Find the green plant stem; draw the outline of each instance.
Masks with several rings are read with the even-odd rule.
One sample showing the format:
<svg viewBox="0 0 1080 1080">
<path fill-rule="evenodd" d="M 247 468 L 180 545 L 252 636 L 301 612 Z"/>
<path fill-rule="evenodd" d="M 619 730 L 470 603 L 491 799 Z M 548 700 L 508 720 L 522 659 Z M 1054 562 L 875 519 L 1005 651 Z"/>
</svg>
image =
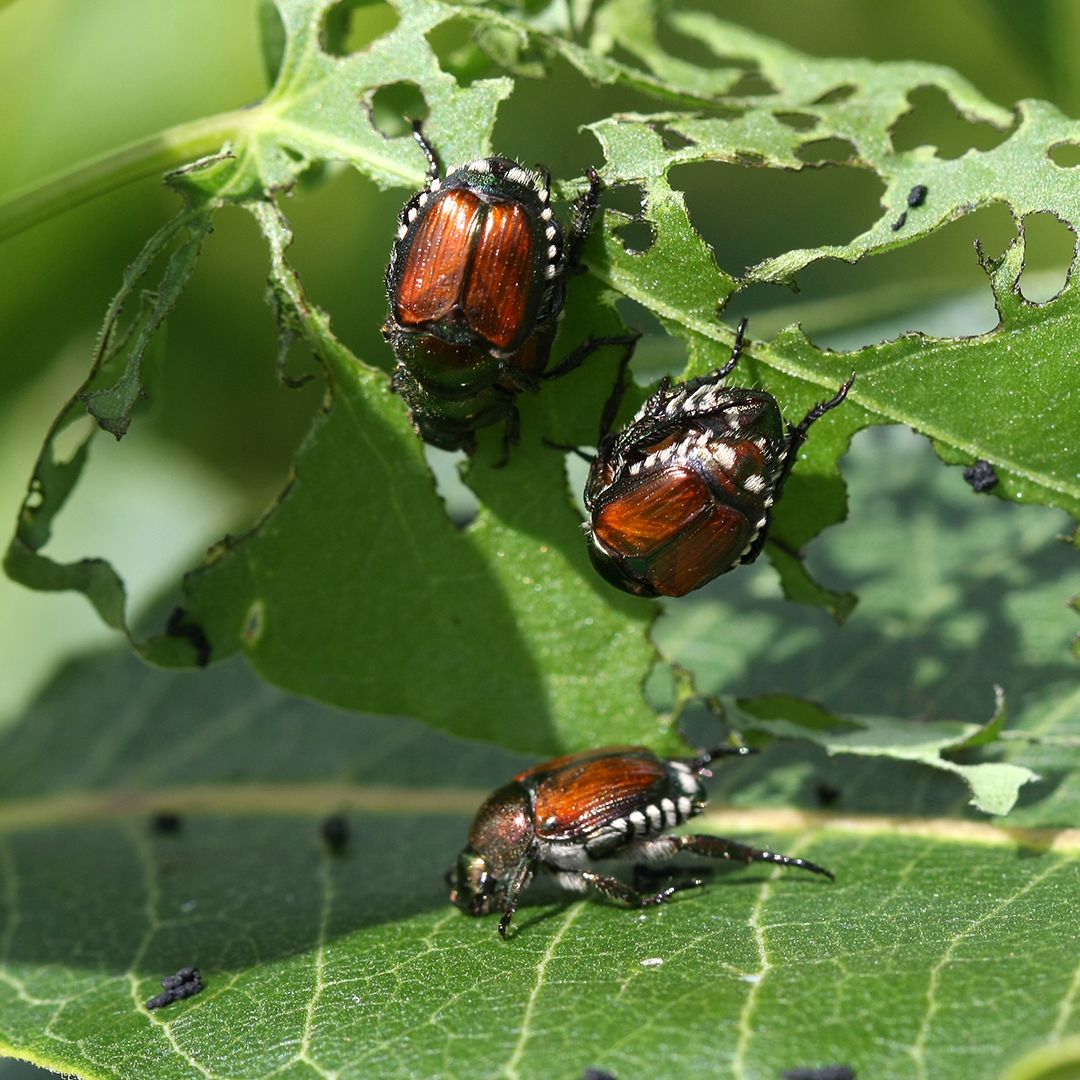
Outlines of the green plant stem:
<svg viewBox="0 0 1080 1080">
<path fill-rule="evenodd" d="M 184 123 L 87 160 L 14 193 L 0 201 L 0 242 L 72 208 L 133 181 L 157 174 L 219 150 L 223 144 L 251 125 L 258 112 L 256 108 L 237 110 Z"/>
</svg>

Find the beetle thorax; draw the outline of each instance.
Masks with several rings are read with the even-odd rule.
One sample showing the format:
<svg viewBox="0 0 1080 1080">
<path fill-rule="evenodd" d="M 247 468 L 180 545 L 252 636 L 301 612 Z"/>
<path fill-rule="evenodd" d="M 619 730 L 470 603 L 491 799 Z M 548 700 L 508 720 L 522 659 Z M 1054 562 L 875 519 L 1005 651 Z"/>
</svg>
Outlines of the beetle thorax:
<svg viewBox="0 0 1080 1080">
<path fill-rule="evenodd" d="M 530 797 L 526 789 L 521 783 L 514 781 L 495 791 L 481 807 L 469 832 L 469 846 L 485 858 L 489 873 L 499 876 L 513 869 L 524 857 L 534 838 Z"/>
</svg>

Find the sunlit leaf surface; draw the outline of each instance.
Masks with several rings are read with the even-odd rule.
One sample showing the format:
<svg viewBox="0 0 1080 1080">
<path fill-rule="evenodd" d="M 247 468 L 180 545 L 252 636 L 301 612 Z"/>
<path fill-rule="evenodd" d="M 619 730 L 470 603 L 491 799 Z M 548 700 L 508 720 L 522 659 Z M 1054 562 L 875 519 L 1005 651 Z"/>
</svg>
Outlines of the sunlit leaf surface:
<svg viewBox="0 0 1080 1080">
<path fill-rule="evenodd" d="M 80 590 L 146 659 L 173 669 L 211 661 L 206 672 L 156 671 L 130 655 L 89 658 L 67 670 L 0 740 L 0 1052 L 82 1077 L 580 1077 L 591 1067 L 619 1076 L 777 1077 L 792 1069 L 847 1064 L 857 1076 L 943 1080 L 1050 1077 L 1076 1060 L 1080 982 L 1076 960 L 1080 727 L 1068 597 L 1080 592 L 1074 545 L 1057 542 L 1080 507 L 1077 284 L 1042 305 L 1022 298 L 1026 215 L 1049 211 L 1074 231 L 1080 223 L 1075 176 L 1051 152 L 1080 141 L 1080 125 L 1039 100 L 1005 110 L 942 66 L 809 56 L 703 13 L 637 0 L 506 9 L 426 0 L 393 0 L 394 19 L 351 52 L 338 7 L 313 0 L 260 5 L 264 65 L 276 80 L 263 101 L 230 117 L 228 143 L 169 177 L 185 204 L 133 261 L 110 308 L 91 373 L 49 432 L 4 565 L 13 578 L 42 591 Z M 290 209 L 330 161 L 404 194 L 422 183 L 425 162 L 413 141 L 376 127 L 375 91 L 400 84 L 423 91 L 427 131 L 449 163 L 491 152 L 495 123 L 519 76 L 544 76 L 556 55 L 597 85 L 633 92 L 638 112 L 600 113 L 588 128 L 613 199 L 631 188 L 647 241 L 628 249 L 629 213 L 608 207 L 572 286 L 555 353 L 624 328 L 615 301 L 629 297 L 686 350 L 688 377 L 725 361 L 744 291 L 793 279 L 828 260 L 858 261 L 921 242 L 978 206 L 1004 205 L 1018 226 L 1008 247 L 980 253 L 1001 324 L 981 337 L 904 336 L 845 354 L 818 348 L 797 325 L 751 343 L 733 378 L 771 390 L 792 423 L 856 371 L 850 399 L 813 428 L 778 508 L 769 557 L 663 609 L 612 591 L 589 569 L 563 455 L 543 443 L 593 445 L 618 358 L 612 349 L 522 402 L 522 440 L 500 469 L 501 431 L 488 429 L 462 475 L 479 505 L 471 521 L 452 520 L 380 355 L 355 355 L 334 332 L 339 316 L 292 266 Z M 276 501 L 192 568 L 166 632 L 133 633 L 124 581 L 103 558 L 52 559 L 48 543 L 99 439 L 134 430 L 153 387 L 150 362 L 224 207 L 239 207 L 264 240 L 284 371 L 318 378 L 322 402 Z M 762 753 L 719 770 L 703 829 L 803 855 L 836 871 L 837 883 L 759 868 L 706 867 L 707 887 L 643 914 L 533 888 L 509 942 L 448 906 L 443 878 L 485 793 L 539 755 L 610 742 L 675 747 L 677 718 L 691 741 L 712 746 L 736 730 Z M 812 143 L 848 146 L 846 164 L 881 181 L 881 210 L 861 233 L 824 246 L 777 251 L 743 272 L 701 238 L 670 170 L 691 165 L 805 170 Z M 924 87 L 1001 137 L 951 158 L 929 146 L 897 151 L 891 133 Z M 154 1012 L 144 1009 L 165 976 L 193 964 L 207 982 L 202 994 Z M 431 40 L 448 25 L 473 31 L 482 49 L 442 66 Z M 991 463 L 1002 499 L 974 495 L 951 464 Z M 340 854 L 329 851 L 320 827 L 342 813 L 350 835 Z M 897 431 L 860 431 L 901 424 L 930 439 L 939 458 Z M 557 181 L 562 217 L 582 180 Z M 393 225 L 361 242 L 388 249 Z M 179 815 L 174 832 L 152 826 L 159 814 Z M 75 441 L 89 413 L 103 431 Z"/>
<path fill-rule="evenodd" d="M 978 499 L 909 440 L 890 440 L 893 466 L 882 476 L 871 448 L 859 446 L 851 472 L 855 520 L 827 539 L 828 564 L 843 583 L 860 576 L 865 600 L 852 619 L 925 630 L 944 650 L 975 633 L 983 643 L 978 659 L 949 671 L 915 667 L 904 639 L 867 638 L 828 673 L 833 698 L 854 716 L 870 699 L 901 711 L 877 724 L 895 740 L 878 757 L 825 753 L 858 730 L 795 708 L 801 739 L 769 743 L 758 756 L 719 767 L 701 829 L 769 845 L 828 865 L 838 881 L 686 860 L 683 874 L 709 872 L 705 889 L 643 914 L 533 886 L 508 943 L 498 940 L 494 919 L 471 920 L 448 905 L 443 877 L 483 796 L 531 760 L 499 749 L 457 742 L 415 723 L 341 713 L 282 695 L 249 675 L 238 660 L 203 673 L 156 673 L 129 657 L 93 657 L 66 671 L 0 743 L 0 1042 L 9 1052 L 87 1077 L 514 1075 L 576 1080 L 591 1066 L 621 1077 L 672 1075 L 771 1076 L 800 1065 L 849 1063 L 858 1075 L 990 1080 L 1021 1055 L 1077 1034 L 1074 897 L 1080 881 L 1080 739 L 1075 682 L 1062 655 L 1070 613 L 1050 605 L 1065 577 L 1048 518 Z M 785 646 L 774 625 L 790 604 L 754 588 L 768 570 L 749 575 L 744 636 L 732 644 L 723 603 L 702 603 L 661 629 L 665 644 L 708 688 L 723 667 L 725 686 L 759 695 L 761 678 L 797 687 L 817 665 L 814 640 L 796 623 Z M 1006 820 L 976 813 L 964 779 L 898 756 L 902 741 L 977 732 L 992 710 L 991 680 L 1001 680 L 1012 694 L 1002 741 L 949 756 L 969 770 L 1006 766 L 1038 772 Z M 875 505 L 907 477 L 927 494 L 913 533 L 946 516 L 960 521 L 942 565 L 908 565 L 922 592 L 874 572 Z M 189 964 L 202 970 L 206 991 L 155 1013 L 143 1011 L 163 977 Z M 940 610 L 934 598 L 957 577 L 952 558 L 977 567 L 985 606 Z M 901 712 L 910 699 L 933 694 L 959 718 L 927 725 Z M 339 855 L 326 850 L 320 827 L 333 814 L 345 815 L 350 837 Z M 750 731 L 767 709 L 762 696 L 726 705 Z M 994 566 L 980 554 L 987 543 L 1027 553 L 1023 564 Z M 1000 609 L 991 599 L 1020 574 L 1024 589 Z M 695 738 L 718 738 L 716 719 L 695 718 Z M 154 831 L 159 813 L 179 815 L 178 832 Z M 877 668 L 895 667 L 902 686 L 884 682 Z"/>
</svg>

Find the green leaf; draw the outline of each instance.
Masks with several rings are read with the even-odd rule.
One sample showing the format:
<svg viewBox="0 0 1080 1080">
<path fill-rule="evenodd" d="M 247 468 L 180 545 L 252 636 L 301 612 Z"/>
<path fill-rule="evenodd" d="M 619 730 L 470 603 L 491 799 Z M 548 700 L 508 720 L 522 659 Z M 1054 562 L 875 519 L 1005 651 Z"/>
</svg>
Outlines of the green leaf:
<svg viewBox="0 0 1080 1080">
<path fill-rule="evenodd" d="M 149 343 L 182 293 L 218 209 L 234 203 L 253 214 L 270 249 L 270 298 L 283 340 L 307 345 L 325 378 L 326 395 L 277 502 L 249 530 L 224 540 L 186 580 L 183 607 L 161 635 L 137 642 L 143 656 L 165 665 L 200 663 L 244 650 L 267 678 L 283 687 L 349 708 L 416 716 L 449 731 L 545 753 L 613 740 L 672 746 L 671 718 L 650 711 L 640 691 L 658 656 L 647 638 L 654 608 L 611 591 L 588 567 L 560 461 L 541 442 L 592 442 L 617 359 L 610 349 L 562 383 L 522 402 L 523 441 L 506 470 L 493 469 L 500 433 L 489 429 L 464 477 L 481 502 L 477 519 L 462 531 L 448 520 L 403 410 L 380 369 L 353 356 L 331 330 L 330 318 L 302 288 L 286 253 L 293 232 L 277 203 L 314 165 L 344 161 L 382 187 L 418 185 L 423 157 L 409 137 L 388 138 L 375 126 L 371 106 L 378 88 L 403 84 L 418 87 L 428 108 L 427 131 L 449 162 L 488 152 L 497 111 L 514 85 L 505 74 L 460 82 L 441 67 L 430 35 L 458 20 L 503 44 L 495 54 L 511 67 L 549 64 L 554 53 L 596 82 L 640 92 L 663 104 L 665 113 L 618 113 L 588 125 L 603 150 L 607 183 L 640 185 L 654 242 L 637 255 L 618 236 L 627 215 L 609 210 L 585 256 L 591 273 L 575 283 L 557 348 L 563 354 L 590 334 L 618 332 L 615 299 L 634 299 L 686 345 L 688 377 L 720 364 L 732 335 L 716 316 L 753 283 L 785 281 L 816 261 L 870 257 L 915 242 L 962 213 L 996 200 L 1011 207 L 1019 232 L 1001 259 L 982 258 L 1003 319 L 996 331 L 976 339 L 907 336 L 844 355 L 818 349 L 797 326 L 751 346 L 736 378 L 769 388 L 793 422 L 858 370 L 849 401 L 816 424 L 778 506 L 769 549 L 787 595 L 849 615 L 853 593 L 811 580 L 799 558 L 808 541 L 847 513 L 838 464 L 856 431 L 871 424 L 904 423 L 927 435 L 950 463 L 986 459 L 998 469 L 998 495 L 1077 511 L 1080 499 L 1072 448 L 1080 441 L 1080 414 L 1061 408 L 1071 389 L 1077 294 L 1072 282 L 1048 305 L 1028 305 L 1017 292 L 1025 254 L 1022 215 L 1047 207 L 1075 228 L 1078 208 L 1071 174 L 1048 157 L 1051 146 L 1080 137 L 1080 127 L 1046 103 L 1026 102 L 998 147 L 945 160 L 927 147 L 898 152 L 887 135 L 920 87 L 937 87 L 967 117 L 1006 129 L 1011 117 L 954 73 L 935 65 L 817 59 L 699 12 L 670 12 L 645 0 L 618 0 L 594 12 L 556 7 L 522 15 L 471 5 L 398 0 L 399 23 L 362 50 L 333 56 L 321 46 L 328 5 L 310 0 L 278 0 L 282 39 L 274 23 L 263 41 L 276 82 L 263 102 L 235 117 L 227 147 L 170 175 L 187 205 L 134 262 L 107 317 L 94 371 L 49 435 L 5 566 L 33 588 L 83 590 L 110 625 L 128 630 L 124 584 L 110 565 L 94 557 L 62 566 L 44 551 L 53 522 L 85 460 L 84 450 L 65 461 L 55 441 L 86 407 L 104 429 L 122 435 L 146 391 L 143 369 Z M 684 163 L 732 162 L 789 170 L 807 167 L 798 151 L 823 138 L 850 142 L 853 166 L 873 171 L 884 183 L 882 214 L 850 243 L 780 253 L 739 276 L 700 238 L 668 173 Z M 693 37 L 719 64 L 694 66 L 660 43 Z M 896 214 L 915 182 L 927 184 L 927 200 L 895 231 Z M 159 280 L 134 318 L 121 311 L 155 272 Z M 748 67 L 773 89 L 746 95 L 738 87 Z M 582 188 L 569 180 L 559 187 L 564 200 Z M 786 123 L 795 112 L 812 126 Z"/>
<path fill-rule="evenodd" d="M 816 860 L 837 872 L 835 886 L 791 871 L 715 868 L 704 889 L 642 914 L 533 887 L 508 942 L 499 941 L 493 919 L 471 919 L 447 905 L 442 878 L 484 793 L 524 766 L 525 758 L 447 738 L 404 720 L 395 725 L 284 697 L 232 662 L 202 674 L 152 671 L 131 658 L 98 656 L 70 666 L 0 744 L 0 1051 L 87 1078 L 307 1075 L 450 1076 L 500 1075 L 578 1080 L 588 1066 L 623 1076 L 774 1076 L 797 1066 L 846 1062 L 860 1075 L 981 1080 L 1053 1037 L 1078 1036 L 1070 906 L 1080 880 L 1080 836 L 1061 824 L 1061 801 L 1035 800 L 1028 828 L 980 824 L 943 815 L 915 817 L 919 787 L 905 782 L 904 765 L 884 761 L 870 771 L 876 792 L 891 791 L 891 818 L 864 812 L 850 796 L 863 765 L 851 758 L 852 787 L 840 812 L 792 809 L 785 789 L 697 819 L 702 830 L 749 839 Z M 143 1008 L 166 975 L 191 964 L 203 973 L 204 993 L 155 1012 Z M 350 838 L 337 856 L 320 839 L 320 824 L 329 814 L 344 814 Z M 722 766 L 721 786 L 742 786 L 742 762 Z M 759 756 L 782 782 L 787 768 L 771 749 Z M 155 831 L 153 817 L 179 814 L 178 831 Z M 1069 779 L 1073 821 L 1080 790 L 1075 767 Z M 804 775 L 825 770 L 804 756 Z"/>
<path fill-rule="evenodd" d="M 971 790 L 971 805 L 987 813 L 1004 815 L 1013 809 L 1023 785 L 1040 779 L 1030 768 L 1006 763 L 959 764 L 944 755 L 995 740 L 1005 720 L 1005 699 L 999 688 L 995 714 L 984 725 L 955 722 L 924 722 L 916 724 L 887 717 L 832 717 L 808 708 L 804 701 L 779 696 L 725 703 L 725 714 L 741 732 L 761 731 L 779 738 L 805 738 L 822 747 L 829 755 L 853 755 L 888 758 L 922 763 L 960 776 Z"/>
<path fill-rule="evenodd" d="M 846 584 L 859 582 L 864 601 L 848 626 L 792 621 L 790 605 L 760 589 L 768 570 L 748 572 L 734 597 L 724 588 L 661 622 L 663 645 L 710 689 L 716 683 L 759 695 L 727 704 L 729 720 L 768 728 L 759 683 L 822 684 L 845 711 L 933 700 L 942 712 L 989 703 L 990 679 L 1003 680 L 1016 700 L 999 742 L 979 746 L 979 724 L 840 717 L 789 699 L 781 704 L 797 740 L 774 740 L 754 757 L 718 767 L 709 811 L 694 826 L 813 859 L 837 873 L 836 885 L 759 868 L 716 868 L 703 891 L 641 914 L 532 887 L 510 942 L 499 942 L 492 919 L 471 920 L 447 905 L 442 879 L 484 794 L 529 763 L 501 749 L 456 741 L 413 722 L 340 713 L 277 693 L 233 662 L 200 674 L 150 671 L 130 657 L 85 659 L 64 674 L 0 743 L 0 1047 L 83 1077 L 172 1076 L 261 1076 L 318 1070 L 343 1075 L 509 1075 L 579 1079 L 588 1066 L 620 1074 L 774 1076 L 800 1065 L 847 1063 L 860 1075 L 949 1080 L 997 1080 L 1013 1062 L 1023 1078 L 1065 1060 L 1079 1033 L 1071 903 L 1080 879 L 1080 691 L 1064 651 L 1069 614 L 1052 603 L 1063 586 L 1080 587 L 1066 547 L 1051 545 L 1060 516 L 977 498 L 915 438 L 862 436 L 848 466 L 854 520 L 822 542 L 827 568 Z M 963 777 L 941 772 L 943 747 L 962 770 L 1037 771 L 1006 821 L 976 820 Z M 204 994 L 149 1015 L 141 1009 L 165 976 L 196 962 L 208 983 Z M 329 857 L 318 836 L 322 820 L 344 813 L 352 838 L 340 857 Z M 156 836 L 149 821 L 159 811 L 182 816 L 181 832 Z M 896 566 L 895 547 L 922 555 Z"/>
<path fill-rule="evenodd" d="M 856 755 L 912 763 L 901 786 L 924 814 L 958 813 L 969 801 L 985 813 L 1011 813 L 1009 821 L 1071 823 L 1076 789 L 1066 780 L 1076 767 L 1076 674 L 1066 649 L 1072 634 L 1068 612 L 1059 601 L 1061 590 L 1080 587 L 1070 548 L 1059 542 L 1061 516 L 975 498 L 955 474 L 940 467 L 924 444 L 897 431 L 860 436 L 846 471 L 854 510 L 848 527 L 822 540 L 820 568 L 863 595 L 860 606 L 846 626 L 825 626 L 784 604 L 764 572 L 756 569 L 723 590 L 716 588 L 661 619 L 655 633 L 662 650 L 692 671 L 699 690 L 718 698 L 728 721 L 743 732 L 759 731 L 809 741 L 822 749 L 815 759 L 826 779 L 812 781 L 804 764 L 778 767 L 785 751 L 775 746 L 770 764 L 749 762 L 743 767 L 739 792 L 725 789 L 727 798 L 774 798 L 779 789 L 805 809 L 820 806 L 819 782 L 840 803 L 883 815 L 895 812 L 897 781 L 876 780 L 873 768 L 854 767 Z M 1028 818 L 1029 804 L 1048 808 L 1059 798 L 1063 800 L 1049 818 Z M 994 692 L 999 698 L 989 723 L 972 723 L 987 706 Z M 945 781 L 913 763 L 953 773 L 964 785 Z M 1011 702 L 1007 719 L 1002 689 Z"/>
</svg>

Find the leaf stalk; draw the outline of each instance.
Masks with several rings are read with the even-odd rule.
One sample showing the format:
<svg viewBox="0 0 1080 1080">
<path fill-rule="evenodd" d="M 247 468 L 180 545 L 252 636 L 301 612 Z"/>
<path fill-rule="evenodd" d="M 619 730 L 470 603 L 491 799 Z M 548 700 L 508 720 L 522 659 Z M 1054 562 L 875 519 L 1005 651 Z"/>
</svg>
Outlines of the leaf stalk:
<svg viewBox="0 0 1080 1080">
<path fill-rule="evenodd" d="M 125 185 L 152 175 L 160 175 L 189 161 L 212 153 L 261 121 L 261 106 L 231 111 L 183 123 L 88 159 L 19 190 L 0 200 L 0 243 L 64 212 Z"/>
</svg>

